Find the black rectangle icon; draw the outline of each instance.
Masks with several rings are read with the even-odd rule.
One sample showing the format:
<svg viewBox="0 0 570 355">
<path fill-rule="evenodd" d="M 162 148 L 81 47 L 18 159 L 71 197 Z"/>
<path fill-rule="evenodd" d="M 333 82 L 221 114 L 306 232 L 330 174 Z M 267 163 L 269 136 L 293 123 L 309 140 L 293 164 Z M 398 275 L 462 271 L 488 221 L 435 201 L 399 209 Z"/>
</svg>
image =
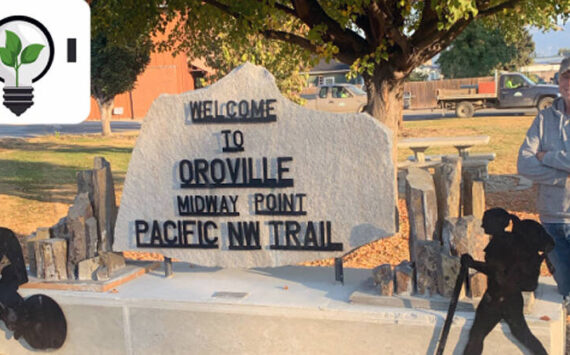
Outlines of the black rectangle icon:
<svg viewBox="0 0 570 355">
<path fill-rule="evenodd" d="M 68 38 L 67 41 L 67 62 L 71 63 L 75 63 L 77 60 L 77 42 L 76 38 Z"/>
</svg>

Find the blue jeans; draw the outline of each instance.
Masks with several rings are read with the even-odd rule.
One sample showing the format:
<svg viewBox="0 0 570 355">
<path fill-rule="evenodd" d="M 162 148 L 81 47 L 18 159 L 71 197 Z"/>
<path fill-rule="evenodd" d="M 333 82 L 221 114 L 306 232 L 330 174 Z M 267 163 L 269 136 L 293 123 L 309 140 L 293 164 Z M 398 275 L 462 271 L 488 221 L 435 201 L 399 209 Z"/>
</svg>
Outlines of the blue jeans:
<svg viewBox="0 0 570 355">
<path fill-rule="evenodd" d="M 553 239 L 555 243 L 554 249 L 549 253 L 548 257 L 555 268 L 554 277 L 557 284 L 559 293 L 564 296 L 568 295 L 570 292 L 570 224 L 560 223 L 542 223 L 548 233 Z"/>
</svg>

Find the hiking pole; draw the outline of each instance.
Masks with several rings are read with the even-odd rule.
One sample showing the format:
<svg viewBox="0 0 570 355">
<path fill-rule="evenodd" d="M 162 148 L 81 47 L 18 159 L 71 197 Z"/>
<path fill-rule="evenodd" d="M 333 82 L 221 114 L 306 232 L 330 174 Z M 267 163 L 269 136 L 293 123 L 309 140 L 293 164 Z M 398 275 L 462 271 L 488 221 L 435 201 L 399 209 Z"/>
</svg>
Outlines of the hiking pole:
<svg viewBox="0 0 570 355">
<path fill-rule="evenodd" d="M 444 350 L 451 325 L 453 318 L 457 305 L 460 292 L 464 281 L 467 275 L 468 268 L 462 261 L 458 277 L 457 278 L 453 293 L 448 310 L 446 319 L 441 333 L 439 342 L 438 347 L 436 351 L 436 355 L 442 355 Z"/>
</svg>

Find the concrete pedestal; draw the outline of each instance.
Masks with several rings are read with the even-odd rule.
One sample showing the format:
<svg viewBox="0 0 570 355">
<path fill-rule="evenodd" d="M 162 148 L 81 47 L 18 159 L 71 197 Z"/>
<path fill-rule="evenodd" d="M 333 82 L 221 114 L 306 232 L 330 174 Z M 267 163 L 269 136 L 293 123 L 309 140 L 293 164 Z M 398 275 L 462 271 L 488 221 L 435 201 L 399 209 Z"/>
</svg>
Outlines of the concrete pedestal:
<svg viewBox="0 0 570 355">
<path fill-rule="evenodd" d="M 371 274 L 370 270 L 345 269 L 345 286 L 335 282 L 333 268 L 286 267 L 271 269 L 231 270 L 191 267 L 184 263 L 174 263 L 174 278 L 165 279 L 163 271 L 157 270 L 116 288 L 116 292 L 100 293 L 69 291 L 21 289 L 24 296 L 42 292 L 58 300 L 66 315 L 68 323 L 68 337 L 64 346 L 53 354 L 258 354 L 434 354 L 446 312 L 419 308 L 409 308 L 411 304 L 398 308 L 350 302 L 351 295 L 359 291 Z M 549 354 L 564 354 L 565 322 L 560 297 L 556 295 L 552 280 L 546 278 L 539 288 L 534 312 L 526 317 L 532 331 L 541 341 Z M 507 327 L 501 323 L 486 339 L 484 353 L 505 355 L 526 353 L 512 339 Z M 458 354 L 462 352 L 474 316 L 474 312 L 458 312 L 450 332 L 445 354 Z M 25 342 L 13 340 L 11 333 L 4 328 L 5 336 L 0 336 L 0 354 L 33 354 Z"/>
</svg>

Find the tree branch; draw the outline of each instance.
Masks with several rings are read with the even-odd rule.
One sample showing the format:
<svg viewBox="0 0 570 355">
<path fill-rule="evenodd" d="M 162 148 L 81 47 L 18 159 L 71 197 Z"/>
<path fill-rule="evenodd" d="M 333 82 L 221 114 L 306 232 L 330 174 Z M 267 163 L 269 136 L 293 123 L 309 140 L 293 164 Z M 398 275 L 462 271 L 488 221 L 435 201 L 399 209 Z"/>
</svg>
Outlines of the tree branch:
<svg viewBox="0 0 570 355">
<path fill-rule="evenodd" d="M 437 30 L 437 14 L 432 10 L 430 5 L 426 3 L 422 15 L 419 26 L 412 37 L 411 43 L 416 50 L 410 58 L 410 64 L 415 64 L 420 63 L 440 52 L 444 49 L 464 30 L 466 26 L 474 20 L 471 16 L 468 20 L 462 19 L 458 21 L 449 29 L 445 31 L 441 31 Z M 508 0 L 498 5 L 491 7 L 479 10 L 478 17 L 489 16 L 505 9 L 512 8 L 518 4 L 521 0 Z M 488 4 L 488 0 L 477 1 L 478 7 Z"/>
<path fill-rule="evenodd" d="M 265 30 L 260 33 L 266 38 L 274 40 L 278 40 L 294 44 L 299 46 L 316 54 L 318 47 L 305 38 L 288 32 L 282 31 L 269 30 Z M 351 65 L 358 57 L 358 55 L 354 53 L 346 53 L 341 51 L 334 57 L 342 62 Z"/>
<path fill-rule="evenodd" d="M 397 29 L 393 27 L 390 27 L 389 35 L 398 45 L 402 50 L 402 52 L 406 54 L 410 52 L 410 46 L 409 39 L 404 35 Z"/>
<path fill-rule="evenodd" d="M 336 45 L 344 51 L 351 51 L 357 53 L 364 53 L 369 44 L 364 39 L 352 31 L 341 27 L 339 23 L 329 17 L 320 5 L 316 0 L 292 0 L 298 18 L 312 28 L 321 24 L 326 25 L 325 40 L 330 40 Z"/>
<path fill-rule="evenodd" d="M 368 46 L 366 41 L 355 33 L 349 30 L 344 30 L 338 23 L 328 16 L 315 0 L 293 0 L 295 7 L 292 13 L 288 10 L 292 10 L 284 5 L 276 6 L 275 8 L 289 13 L 311 27 L 324 23 L 327 27 L 323 40 L 330 41 L 340 49 L 338 58 L 353 58 L 354 60 L 365 53 Z M 316 52 L 317 46 L 310 43 L 310 41 L 302 37 L 288 32 L 270 29 L 257 31 L 267 38 L 279 40 L 299 45 L 303 48 Z M 239 20 L 242 16 L 238 11 L 234 11 L 231 7 L 216 0 L 204 0 L 204 2 Z"/>
<path fill-rule="evenodd" d="M 474 20 L 470 17 L 468 20 L 462 19 L 458 21 L 449 29 L 443 32 L 437 30 L 437 17 L 432 15 L 424 17 L 424 13 L 418 29 L 412 37 L 412 43 L 417 52 L 413 55 L 419 57 L 422 61 L 430 58 L 444 49 L 464 30 L 466 26 Z M 521 0 L 509 0 L 500 4 L 490 8 L 479 10 L 478 16 L 489 16 L 505 9 L 514 7 Z M 481 6 L 484 1 L 479 1 L 476 5 Z"/>
<path fill-rule="evenodd" d="M 216 0 L 203 0 L 203 2 L 215 7 L 229 15 L 237 19 L 243 16 L 239 12 L 231 10 L 231 7 Z M 276 3 L 274 5 L 276 9 L 294 17 L 299 18 L 295 10 L 282 4 Z M 264 0 L 256 0 L 261 4 Z"/>
<path fill-rule="evenodd" d="M 371 22 L 369 16 L 363 15 L 358 15 L 355 21 L 355 24 L 361 29 L 362 29 L 366 36 L 366 38 L 368 42 L 373 44 L 374 46 L 374 41 L 373 41 L 375 37 L 373 33 L 373 28 L 372 30 Z"/>
<path fill-rule="evenodd" d="M 438 31 L 435 32 L 430 36 L 417 41 L 414 46 L 417 50 L 410 58 L 410 64 L 420 64 L 443 50 L 474 20 L 470 17 L 469 19 L 462 19 L 458 21 L 450 28 L 444 32 Z"/>
<path fill-rule="evenodd" d="M 519 0 L 510 0 L 495 6 L 485 9 L 479 10 L 479 15 L 482 16 L 488 16 L 496 13 L 503 10 L 503 9 L 514 8 L 515 5 L 521 1 Z M 477 2 L 477 5 L 479 5 L 479 2 Z"/>
<path fill-rule="evenodd" d="M 379 6 L 375 2 L 371 2 L 369 8 L 368 15 L 370 20 L 370 24 L 371 30 L 373 37 L 371 42 L 375 47 L 379 45 L 381 40 L 384 38 L 386 30 L 385 14 L 381 10 Z"/>
<path fill-rule="evenodd" d="M 204 2 L 214 7 L 215 7 L 229 15 L 237 19 L 240 18 L 240 14 L 236 12 L 231 10 L 229 6 L 219 2 L 215 0 L 204 0 Z"/>
<path fill-rule="evenodd" d="M 298 16 L 294 9 L 282 4 L 276 3 L 274 4 L 275 8 L 287 14 L 298 18 Z M 257 1 L 261 1 L 263 0 L 259 0 Z"/>
<path fill-rule="evenodd" d="M 269 30 L 265 30 L 260 33 L 265 37 L 269 39 L 278 40 L 290 43 L 295 44 L 303 48 L 315 52 L 318 47 L 305 38 L 288 32 L 283 31 Z"/>
<path fill-rule="evenodd" d="M 425 1 L 419 25 L 416 32 L 425 33 L 431 29 L 437 28 L 438 17 L 436 11 L 432 10 L 431 1 Z"/>
<path fill-rule="evenodd" d="M 378 1 L 380 8 L 386 13 L 391 24 L 397 27 L 404 25 L 404 17 L 402 16 L 402 12 L 398 8 L 398 1 L 394 0 L 385 0 L 381 1 Z"/>
<path fill-rule="evenodd" d="M 381 19 L 380 24 L 383 28 L 383 33 L 382 37 L 385 35 L 392 39 L 401 49 L 403 53 L 409 53 L 410 49 L 408 38 L 398 30 L 398 24 L 393 21 L 395 18 L 398 22 L 403 21 L 400 11 L 396 16 L 385 3 L 381 1 L 372 2 L 371 6 L 374 10 L 375 7 L 380 13 L 378 17 Z"/>
</svg>

